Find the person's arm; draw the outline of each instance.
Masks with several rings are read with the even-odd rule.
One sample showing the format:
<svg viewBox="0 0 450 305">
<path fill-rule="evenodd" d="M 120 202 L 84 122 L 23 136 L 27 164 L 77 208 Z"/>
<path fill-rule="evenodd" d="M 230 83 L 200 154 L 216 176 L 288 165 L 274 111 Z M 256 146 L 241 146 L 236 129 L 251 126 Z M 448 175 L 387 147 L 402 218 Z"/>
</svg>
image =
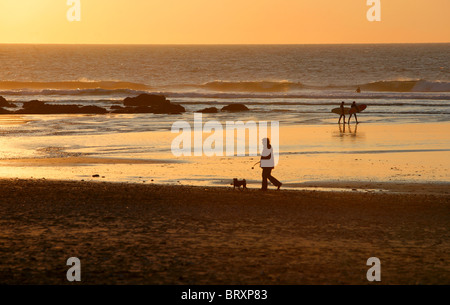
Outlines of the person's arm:
<svg viewBox="0 0 450 305">
<path fill-rule="evenodd" d="M 267 155 L 269 156 L 262 156 L 261 154 L 261 160 L 266 160 L 271 159 L 271 154 Z"/>
<path fill-rule="evenodd" d="M 267 160 L 271 159 L 272 150 L 270 149 L 264 149 L 262 153 L 261 154 L 261 160 Z"/>
</svg>

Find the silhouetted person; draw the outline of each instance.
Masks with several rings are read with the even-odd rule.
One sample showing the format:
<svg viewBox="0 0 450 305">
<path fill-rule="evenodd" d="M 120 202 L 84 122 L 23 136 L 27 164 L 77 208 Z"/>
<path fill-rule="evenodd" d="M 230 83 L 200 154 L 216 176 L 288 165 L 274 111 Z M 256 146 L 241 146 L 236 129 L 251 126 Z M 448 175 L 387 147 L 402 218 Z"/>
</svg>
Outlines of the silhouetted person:
<svg viewBox="0 0 450 305">
<path fill-rule="evenodd" d="M 355 101 L 354 100 L 351 106 L 350 115 L 350 116 L 348 120 L 348 124 L 350 124 L 350 120 L 353 114 L 355 117 L 357 125 L 358 123 L 357 116 L 356 114 L 358 110 L 357 106 Z M 345 122 L 344 123 L 345 125 Z"/>
<path fill-rule="evenodd" d="M 345 113 L 344 104 L 345 104 L 343 100 L 340 105 L 341 114 L 339 119 L 338 123 L 339 125 L 341 120 L 343 116 L 344 119 L 343 122 L 345 125 Z"/>
<path fill-rule="evenodd" d="M 277 186 L 277 190 L 279 190 L 282 184 L 276 178 L 271 175 L 271 173 L 274 168 L 275 164 L 274 160 L 273 149 L 268 138 L 264 138 L 262 141 L 263 145 L 263 150 L 261 156 L 260 166 L 262 169 L 262 189 L 260 190 L 266 191 L 268 186 L 267 178 L 275 186 Z"/>
</svg>

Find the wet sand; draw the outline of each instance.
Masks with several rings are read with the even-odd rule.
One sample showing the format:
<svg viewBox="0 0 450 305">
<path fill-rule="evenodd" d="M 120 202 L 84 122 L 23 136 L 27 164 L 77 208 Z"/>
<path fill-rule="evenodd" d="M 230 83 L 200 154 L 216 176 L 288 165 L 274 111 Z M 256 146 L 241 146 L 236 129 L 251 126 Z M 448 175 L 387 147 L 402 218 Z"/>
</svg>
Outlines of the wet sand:
<svg viewBox="0 0 450 305">
<path fill-rule="evenodd" d="M 450 198 L 447 185 L 433 185 L 434 192 L 397 193 L 288 191 L 261 192 L 257 190 L 235 191 L 230 188 L 149 185 L 12 179 L 0 181 L 0 284 L 66 284 L 66 260 L 73 256 L 80 258 L 82 266 L 82 284 L 366 284 L 367 258 L 378 257 L 381 261 L 381 284 L 450 284 Z M 418 185 L 410 185 L 403 188 L 413 188 Z"/>
<path fill-rule="evenodd" d="M 48 167 L 72 166 L 106 164 L 110 165 L 125 164 L 155 164 L 176 163 L 176 161 L 162 160 L 137 159 L 117 158 L 110 158 L 88 157 L 62 157 L 60 158 L 28 158 L 16 159 L 0 160 L 0 165 L 14 166 L 37 167 L 41 166 Z"/>
<path fill-rule="evenodd" d="M 251 186 L 259 185 L 261 174 L 260 168 L 250 169 L 259 160 L 256 156 L 236 157 L 223 156 L 207 157 L 184 156 L 176 158 L 171 151 L 171 144 L 176 135 L 169 131 L 123 132 L 99 134 L 66 134 L 66 130 L 60 135 L 36 136 L 32 133 L 26 136 L 19 129 L 12 133 L 22 135 L 0 137 L 0 178 L 40 178 L 64 180 L 88 180 L 94 173 L 105 177 L 103 181 L 140 183 L 153 180 L 160 184 L 173 184 L 179 181 L 186 185 L 226 186 L 233 178 L 246 179 Z M 293 188 L 302 183 L 349 181 L 362 182 L 417 182 L 421 183 L 450 181 L 450 132 L 450 122 L 420 124 L 363 124 L 347 126 L 345 131 L 336 124 L 330 125 L 316 125 L 280 126 L 280 160 L 274 171 L 274 176 L 284 183 L 285 188 Z M 21 119 L 35 119 L 40 117 L 27 116 Z M 114 119 L 101 124 L 113 124 Z M 61 125 L 58 120 L 54 126 Z M 203 140 L 210 135 L 204 134 Z"/>
</svg>

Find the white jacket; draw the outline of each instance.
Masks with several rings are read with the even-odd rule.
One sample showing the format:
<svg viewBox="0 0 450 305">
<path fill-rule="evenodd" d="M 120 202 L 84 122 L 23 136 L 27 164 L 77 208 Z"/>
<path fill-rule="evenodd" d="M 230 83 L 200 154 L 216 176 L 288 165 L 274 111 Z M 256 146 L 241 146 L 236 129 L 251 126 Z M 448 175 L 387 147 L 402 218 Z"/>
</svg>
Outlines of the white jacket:
<svg viewBox="0 0 450 305">
<path fill-rule="evenodd" d="M 270 159 L 261 159 L 260 167 L 263 168 L 268 168 L 266 167 L 273 168 L 275 165 L 273 151 L 273 147 L 269 148 L 271 149 L 265 147 L 262 152 L 261 155 L 262 157 L 266 157 L 270 155 Z"/>
</svg>

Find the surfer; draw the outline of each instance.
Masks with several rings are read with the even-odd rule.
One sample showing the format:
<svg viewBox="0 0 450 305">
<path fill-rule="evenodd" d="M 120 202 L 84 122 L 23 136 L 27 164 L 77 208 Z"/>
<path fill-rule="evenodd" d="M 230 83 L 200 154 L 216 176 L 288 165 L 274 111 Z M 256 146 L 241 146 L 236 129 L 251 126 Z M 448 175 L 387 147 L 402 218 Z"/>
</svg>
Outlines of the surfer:
<svg viewBox="0 0 450 305">
<path fill-rule="evenodd" d="M 348 120 L 348 124 L 350 124 L 350 120 L 352 116 L 353 115 L 354 115 L 356 120 L 356 124 L 358 124 L 357 116 L 356 113 L 358 112 L 358 108 L 355 101 L 354 100 L 351 106 L 350 115 Z M 345 125 L 345 122 L 344 123 Z"/>
<path fill-rule="evenodd" d="M 270 174 L 274 168 L 275 164 L 274 160 L 273 149 L 270 143 L 270 139 L 264 138 L 262 140 L 263 146 L 263 150 L 261 156 L 260 166 L 262 169 L 262 186 L 261 191 L 267 191 L 268 184 L 267 179 L 269 179 L 271 183 L 276 186 L 278 191 L 283 184 Z"/>
<path fill-rule="evenodd" d="M 338 123 L 339 125 L 342 117 L 344 118 L 343 121 L 344 125 L 345 123 L 345 113 L 344 104 L 345 104 L 343 100 L 340 105 L 340 110 L 341 112 L 340 117 Z"/>
</svg>

